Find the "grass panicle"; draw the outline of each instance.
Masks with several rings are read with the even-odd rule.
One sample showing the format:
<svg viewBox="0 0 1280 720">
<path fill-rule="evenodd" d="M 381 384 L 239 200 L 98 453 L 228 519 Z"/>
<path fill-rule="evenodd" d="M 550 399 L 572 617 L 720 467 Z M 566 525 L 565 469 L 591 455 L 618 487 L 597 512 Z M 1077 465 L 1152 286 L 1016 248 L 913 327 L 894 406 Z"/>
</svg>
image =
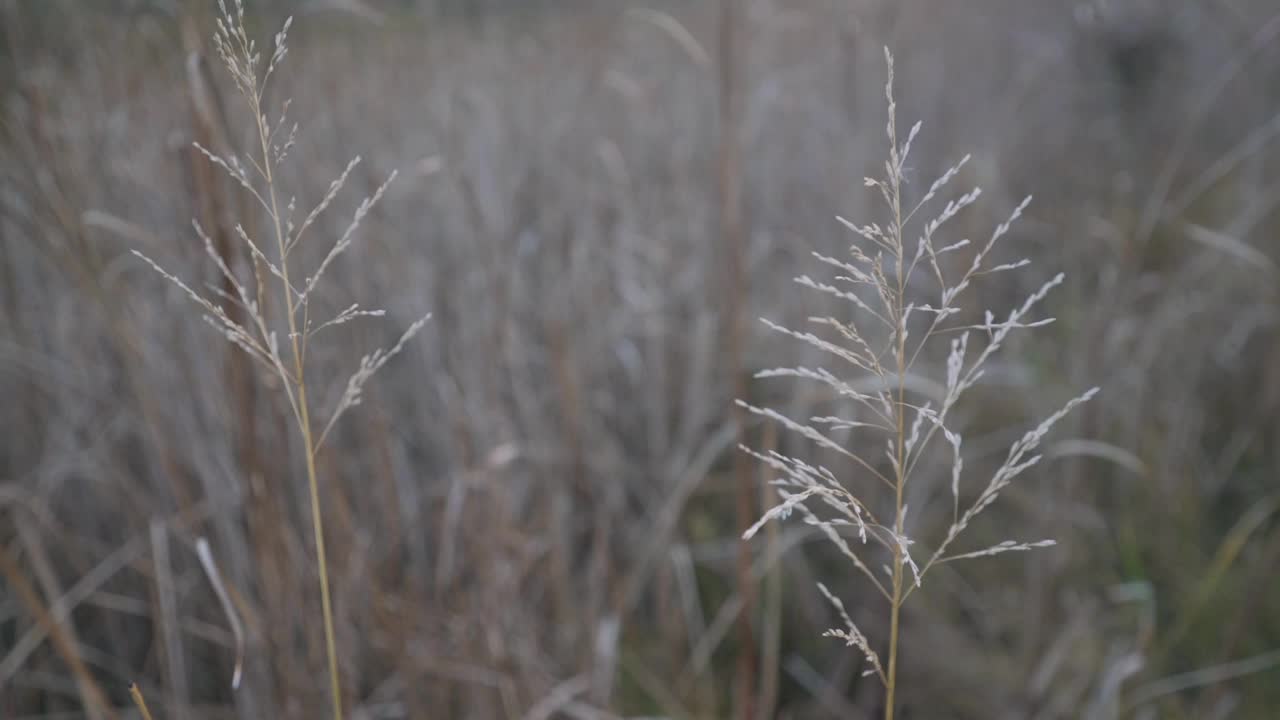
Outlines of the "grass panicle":
<svg viewBox="0 0 1280 720">
<path fill-rule="evenodd" d="M 361 159 L 353 159 L 301 223 L 295 225 L 296 198 L 283 202 L 279 174 L 297 140 L 298 125 L 289 121 L 287 100 L 275 116 L 263 105 L 268 82 L 288 53 L 287 36 L 293 20 L 289 17 L 274 38 L 267 61 L 246 30 L 244 0 L 234 0 L 232 7 L 219 0 L 220 15 L 213 39 L 217 52 L 253 120 L 257 146 L 243 159 L 233 154 L 221 155 L 197 144 L 197 149 L 251 196 L 267 219 L 271 234 L 268 245 L 253 238 L 241 223 L 235 228 L 252 261 L 252 279 L 243 279 L 217 251 L 207 232 L 196 222 L 195 229 L 211 261 L 234 292 L 203 295 L 142 252 L 133 251 L 205 311 L 204 319 L 280 381 L 303 446 L 315 547 L 333 718 L 342 719 L 343 708 L 317 463 L 319 450 L 341 416 L 360 402 L 362 387 L 422 329 L 428 317 L 414 321 L 390 349 L 379 349 L 363 357 L 335 404 L 327 413 L 319 434 L 306 365 L 309 340 L 323 329 L 364 318 L 381 317 L 385 312 L 352 304 L 333 317 L 317 323 L 311 316 L 312 299 L 327 269 L 353 245 L 362 221 L 380 200 L 395 177 L 394 172 L 359 205 L 340 236 L 308 274 L 292 261 L 307 231 L 330 206 Z M 240 677 L 243 636 L 205 545 L 201 557 L 234 629 L 237 644 L 236 685 Z M 235 321 L 223 303 L 235 304 L 246 321 Z M 273 314 L 267 307 L 274 300 L 283 310 Z"/>
<path fill-rule="evenodd" d="M 770 521 L 782 520 L 796 512 L 825 535 L 889 604 L 888 653 L 884 659 L 847 613 L 844 603 L 824 585 L 818 585 L 845 625 L 826 632 L 859 650 L 885 690 L 884 718 L 892 720 L 896 709 L 902 608 L 907 598 L 940 563 L 1052 546 L 1053 539 L 1007 540 L 983 549 L 953 552 L 952 545 L 1013 481 L 1043 458 L 1037 450 L 1051 427 L 1098 392 L 1096 387 L 1073 399 L 1016 441 L 984 487 L 972 500 L 964 490 L 963 439 L 953 420 L 958 402 L 982 379 L 985 367 L 1014 331 L 1043 327 L 1053 320 L 1033 318 L 1038 305 L 1064 278 L 1059 273 L 1001 318 L 987 310 L 980 323 L 965 323 L 964 294 L 978 278 L 1027 267 L 1028 259 L 997 264 L 992 259 L 998 243 L 1027 209 L 1031 198 L 1023 200 L 956 273 L 949 257 L 972 248 L 968 240 L 945 243 L 938 237 L 948 222 L 982 195 L 977 187 L 959 194 L 927 220 L 931 202 L 959 176 L 968 156 L 942 174 L 920 198 L 908 206 L 904 191 L 908 158 L 922 125 L 916 122 L 902 139 L 897 123 L 892 55 L 886 50 L 889 157 L 882 176 L 864 180 L 882 199 L 887 220 L 863 225 L 840 218 L 840 222 L 858 236 L 846 259 L 814 255 L 840 274 L 829 283 L 802 274 L 798 284 L 848 303 L 859 320 L 847 321 L 831 317 L 809 318 L 814 324 L 834 331 L 835 339 L 765 321 L 767 328 L 817 349 L 841 371 L 800 367 L 769 369 L 756 374 L 761 378 L 787 377 L 821 383 L 853 409 L 852 415 L 795 420 L 774 410 L 739 402 L 747 411 L 778 424 L 852 463 L 873 482 L 859 487 L 883 486 L 883 493 L 862 496 L 851 491 L 829 470 L 780 453 L 745 450 L 778 473 L 775 484 L 782 499 L 743 535 L 749 539 Z M 931 442 L 942 437 L 950 450 L 951 524 L 926 561 L 912 555 L 918 541 L 910 535 L 906 493 Z M 940 398 L 926 398 L 907 389 L 927 346 L 950 337 Z M 828 435 L 833 430 L 883 436 L 884 459 L 850 448 Z M 924 303 L 916 299 L 919 275 L 928 276 L 937 295 Z M 870 377 L 872 384 L 843 380 L 844 372 Z M 886 555 L 888 584 L 875 570 Z M 843 530 L 852 529 L 856 542 L 847 540 Z"/>
</svg>

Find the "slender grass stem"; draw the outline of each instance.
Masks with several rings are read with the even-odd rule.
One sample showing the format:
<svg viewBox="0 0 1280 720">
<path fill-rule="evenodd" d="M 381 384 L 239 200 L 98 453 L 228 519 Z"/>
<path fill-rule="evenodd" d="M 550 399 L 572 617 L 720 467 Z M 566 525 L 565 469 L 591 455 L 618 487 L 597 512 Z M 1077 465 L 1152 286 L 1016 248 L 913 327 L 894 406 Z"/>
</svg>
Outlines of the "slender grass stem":
<svg viewBox="0 0 1280 720">
<path fill-rule="evenodd" d="M 897 247 L 896 258 L 897 291 L 893 311 L 895 315 L 896 335 L 895 357 L 898 377 L 895 438 L 896 467 L 895 488 L 895 505 L 892 596 L 890 612 L 889 649 L 886 672 L 885 720 L 893 720 L 896 700 L 896 676 L 899 647 L 900 612 L 902 601 L 905 532 L 903 506 L 908 467 L 905 448 L 906 430 L 905 418 L 907 407 L 905 395 L 907 363 L 905 316 L 905 285 L 900 172 L 895 167 L 890 179 L 894 217 L 893 236 L 892 240 Z M 896 126 L 890 122 L 890 143 L 896 148 Z"/>
<path fill-rule="evenodd" d="M 324 528 L 315 458 L 315 445 L 312 432 L 305 371 L 304 356 L 297 325 L 294 291 L 289 279 L 288 244 L 282 224 L 270 157 L 270 136 L 259 107 L 255 101 L 255 114 L 259 119 L 257 124 L 264 160 L 264 175 L 269 194 L 274 232 L 278 247 L 282 289 L 284 297 L 297 387 L 299 431 L 303 439 L 313 534 L 316 550 L 333 718 L 339 720 L 343 718 L 340 679 L 337 659 L 336 644 L 324 535 Z"/>
<path fill-rule="evenodd" d="M 129 686 L 129 691 L 131 698 L 138 710 L 144 720 L 153 720 L 153 717 L 149 709 L 145 699 L 140 689 L 135 682 Z"/>
</svg>

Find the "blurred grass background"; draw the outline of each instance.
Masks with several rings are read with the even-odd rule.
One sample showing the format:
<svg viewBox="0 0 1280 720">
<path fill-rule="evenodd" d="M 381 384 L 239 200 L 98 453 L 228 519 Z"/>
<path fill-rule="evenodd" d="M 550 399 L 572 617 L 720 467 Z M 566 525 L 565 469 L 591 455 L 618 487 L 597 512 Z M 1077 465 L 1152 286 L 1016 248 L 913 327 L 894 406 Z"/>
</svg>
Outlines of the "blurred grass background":
<svg viewBox="0 0 1280 720">
<path fill-rule="evenodd" d="M 264 44 L 287 14 L 296 14 L 289 59 L 271 92 L 302 124 L 291 183 L 305 207 L 357 153 L 366 159 L 340 209 L 345 214 L 393 168 L 402 176 L 367 221 L 362 259 L 334 272 L 350 301 L 386 300 L 391 322 L 338 328 L 312 363 L 328 378 L 426 309 L 435 314 L 419 342 L 385 371 L 322 458 L 344 679 L 357 718 L 719 717 L 873 718 L 880 692 L 861 677 L 857 652 L 818 635 L 833 622 L 814 580 L 838 590 L 865 628 L 885 623 L 856 604 L 863 587 L 799 526 L 740 548 L 741 504 L 759 511 L 768 477 L 733 453 L 738 440 L 805 451 L 731 416 L 738 394 L 804 416 L 831 400 L 742 378 L 747 371 L 797 362 L 796 349 L 758 330 L 754 317 L 788 320 L 815 314 L 814 300 L 790 284 L 814 250 L 836 255 L 852 240 L 834 216 L 874 221 L 861 181 L 883 162 L 883 46 L 897 55 L 900 116 L 926 124 L 913 155 L 920 184 L 971 151 L 965 182 L 982 186 L 987 200 L 952 229 L 958 237 L 986 233 L 1027 193 L 1037 197 L 1008 250 L 1035 260 L 1028 287 L 1063 268 L 1068 284 L 1049 298 L 1057 324 L 1024 339 L 988 379 L 966 435 L 972 469 L 1079 388 L 1098 383 L 1105 392 L 1056 436 L 1053 457 L 989 520 L 991 537 L 1058 537 L 1060 547 L 1028 557 L 1000 557 L 936 579 L 905 616 L 904 718 L 1272 718 L 1280 704 L 1280 350 L 1276 302 L 1280 189 L 1280 16 L 1267 0 L 1149 1 L 728 0 L 732 6 L 689 0 L 364 0 L 359 3 L 250 0 L 250 29 Z M 244 148 L 248 127 L 208 46 L 214 2 L 4 0 L 0 1 L 0 717 L 129 718 L 127 684 L 137 679 L 158 718 L 316 718 L 324 710 L 323 654 L 302 480 L 281 405 L 243 360 L 127 252 L 137 247 L 194 281 L 217 280 L 189 223 L 196 217 L 230 253 L 235 222 L 255 222 L 246 199 L 190 147 Z M 207 536 L 249 633 L 244 687 L 230 692 L 231 636 L 192 547 Z M 980 288 L 993 307 L 1027 292 L 1004 281 Z M 740 213 L 726 208 L 726 187 L 741 187 Z"/>
</svg>

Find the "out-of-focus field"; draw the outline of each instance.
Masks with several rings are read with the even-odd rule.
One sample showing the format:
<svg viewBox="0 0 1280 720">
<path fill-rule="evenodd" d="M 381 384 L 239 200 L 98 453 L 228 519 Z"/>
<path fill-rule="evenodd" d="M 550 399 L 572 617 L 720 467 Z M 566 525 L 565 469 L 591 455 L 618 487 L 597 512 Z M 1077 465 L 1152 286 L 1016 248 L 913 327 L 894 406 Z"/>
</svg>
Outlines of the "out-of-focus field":
<svg viewBox="0 0 1280 720">
<path fill-rule="evenodd" d="M 1280 703 L 1280 246 L 1280 14 L 1268 0 L 1058 2 L 1049 0 L 739 0 L 732 73 L 721 67 L 722 16 L 716 2 L 375 3 L 364 13 L 250 0 L 250 30 L 263 44 L 292 12 L 291 53 L 267 95 L 273 108 L 289 96 L 300 131 L 288 185 L 307 209 L 355 154 L 365 158 L 314 241 L 332 243 L 359 201 L 395 169 L 401 175 L 365 222 L 359 249 L 335 266 L 326 307 L 384 304 L 388 318 L 335 328 L 311 358 L 319 402 L 332 403 L 350 366 L 427 310 L 428 327 L 372 384 L 320 457 L 342 671 L 354 718 L 874 717 L 882 695 L 855 650 L 820 633 L 838 620 L 814 587 L 822 579 L 878 643 L 885 620 L 856 576 L 800 522 L 781 526 L 740 553 L 738 504 L 770 505 L 765 472 L 735 456 L 737 442 L 780 447 L 848 471 L 792 437 L 734 423 L 734 395 L 805 418 L 833 404 L 817 389 L 734 377 L 743 371 L 819 361 L 753 320 L 801 321 L 823 305 L 791 280 L 854 239 L 835 219 L 879 220 L 862 177 L 880 172 L 884 156 L 884 45 L 895 51 L 902 121 L 924 120 L 909 177 L 924 185 L 965 153 L 974 157 L 957 183 L 983 186 L 984 202 L 949 228 L 956 237 L 982 237 L 1028 193 L 1036 198 L 1004 250 L 1034 265 L 979 287 L 984 306 L 1008 307 L 1062 268 L 1068 280 L 1046 303 L 1057 323 L 1020 340 L 984 380 L 966 419 L 966 467 L 979 472 L 1032 423 L 1090 384 L 1104 392 L 1054 432 L 1047 457 L 973 532 L 982 539 L 1057 537 L 1059 547 L 939 572 L 905 610 L 902 718 L 1273 718 Z M 247 148 L 249 124 L 209 45 L 215 2 L 0 1 L 0 718 L 131 718 L 126 685 L 139 681 L 157 718 L 321 718 L 328 705 L 305 479 L 286 408 L 269 384 L 128 250 L 140 249 L 195 284 L 218 281 L 190 220 L 223 238 L 262 221 L 238 189 L 190 147 Z M 248 634 L 244 684 L 231 692 L 231 632 L 193 548 L 207 536 Z M 741 242 L 722 225 L 723 150 L 740 158 Z M 939 483 L 919 486 L 912 508 L 940 496 Z M 947 501 L 920 523 L 950 521 Z M 721 123 L 724 90 L 737 110 Z"/>
</svg>

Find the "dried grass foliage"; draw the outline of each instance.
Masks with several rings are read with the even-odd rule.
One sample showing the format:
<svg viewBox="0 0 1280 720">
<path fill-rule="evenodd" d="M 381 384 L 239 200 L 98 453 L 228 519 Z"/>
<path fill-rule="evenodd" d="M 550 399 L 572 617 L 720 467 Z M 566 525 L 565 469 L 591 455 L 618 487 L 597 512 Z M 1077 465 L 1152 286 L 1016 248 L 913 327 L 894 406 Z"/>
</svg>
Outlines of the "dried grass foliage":
<svg viewBox="0 0 1280 720">
<path fill-rule="evenodd" d="M 718 7 L 654 3 L 631 13 L 605 4 L 463 23 L 380 4 L 381 24 L 325 11 L 299 13 L 260 104 L 272 122 L 243 111 L 210 37 L 215 4 L 144 3 L 126 25 L 55 1 L 0 4 L 4 106 L 0 142 L 0 445 L 0 586 L 24 589 L 0 609 L 0 712 L 132 714 L 135 679 L 156 717 L 322 717 L 332 709 L 309 508 L 322 508 L 341 702 L 353 717 L 874 716 L 881 713 L 888 641 L 896 554 L 905 603 L 897 668 L 903 716 L 988 717 L 1269 717 L 1277 633 L 1270 570 L 1280 557 L 1271 474 L 1279 409 L 1270 185 L 1276 149 L 1268 93 L 1279 73 L 1267 3 L 1187 3 L 1176 17 L 1123 4 L 1002 3 L 858 5 L 807 0 L 739 4 L 740 62 L 729 97 L 737 115 L 719 126 Z M 907 226 L 904 260 L 920 262 L 895 306 L 844 266 L 897 290 L 894 255 L 858 232 L 885 234 L 881 189 L 860 179 L 885 176 L 881 46 L 898 49 L 902 115 L 926 119 L 901 167 L 913 207 L 963 146 L 974 153 Z M 904 376 L 877 354 L 904 312 L 910 350 L 938 315 L 958 328 L 921 349 Z M 828 524 L 769 523 L 746 545 L 737 511 L 745 497 L 756 518 L 778 502 L 772 476 L 792 481 L 792 515 Z M 1030 261 L 944 295 L 933 262 L 955 290 L 988 240 L 1032 190 L 1037 196 L 981 260 L 984 268 Z M 244 38 L 265 38 L 258 69 L 271 67 L 284 6 L 251 5 Z M 276 213 L 245 148 L 261 156 L 260 126 L 283 148 Z M 950 405 L 949 355 L 968 328 L 955 388 L 1005 325 L 981 377 Z M 726 257 L 724 186 L 741 183 L 740 252 Z M 1036 424 L 1093 383 L 1107 388 L 1040 438 Z M 309 377 L 314 453 L 298 433 L 297 375 Z M 905 389 L 903 512 L 896 491 L 898 389 Z M 427 308 L 434 317 L 391 363 L 365 348 L 393 348 Z M 737 359 L 724 355 L 736 315 L 771 319 L 742 333 Z M 737 177 L 721 176 L 724 127 L 736 127 Z M 158 277 L 129 250 L 147 255 L 192 291 Z M 316 457 L 320 503 L 312 503 L 305 457 Z M 1068 278 L 1021 311 L 1060 267 Z M 306 373 L 293 369 L 293 339 L 305 344 Z M 1000 551 L 992 563 L 942 561 Z M 1048 552 L 1006 552 L 1054 538 Z M 349 381 L 377 365 L 378 382 Z"/>
</svg>

